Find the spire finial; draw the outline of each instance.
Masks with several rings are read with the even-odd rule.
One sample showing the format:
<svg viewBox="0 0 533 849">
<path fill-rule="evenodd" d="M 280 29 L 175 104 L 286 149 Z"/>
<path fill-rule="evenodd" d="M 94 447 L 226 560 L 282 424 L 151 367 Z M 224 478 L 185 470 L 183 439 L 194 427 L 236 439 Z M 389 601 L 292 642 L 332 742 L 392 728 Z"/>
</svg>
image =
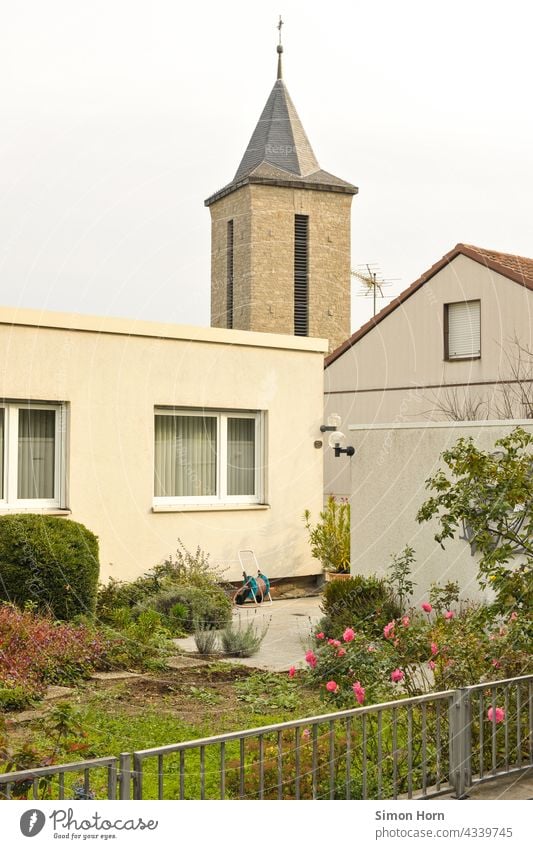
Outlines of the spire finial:
<svg viewBox="0 0 533 849">
<path fill-rule="evenodd" d="M 279 42 L 277 46 L 278 60 L 277 75 L 277 79 L 280 80 L 282 79 L 282 55 L 283 51 L 282 40 L 282 27 L 284 23 L 282 20 L 282 16 L 280 14 L 279 21 L 277 26 L 279 33 Z"/>
</svg>

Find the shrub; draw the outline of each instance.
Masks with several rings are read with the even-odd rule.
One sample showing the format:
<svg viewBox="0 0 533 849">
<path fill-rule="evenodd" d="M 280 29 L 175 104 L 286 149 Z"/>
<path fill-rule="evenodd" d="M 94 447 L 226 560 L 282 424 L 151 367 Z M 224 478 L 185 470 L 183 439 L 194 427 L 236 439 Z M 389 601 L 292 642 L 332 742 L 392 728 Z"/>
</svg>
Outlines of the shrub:
<svg viewBox="0 0 533 849">
<path fill-rule="evenodd" d="M 196 623 L 194 634 L 194 639 L 198 652 L 203 655 L 208 655 L 212 654 L 216 651 L 218 640 L 218 636 L 215 630 L 206 628 L 205 625 Z"/>
<path fill-rule="evenodd" d="M 358 575 L 342 581 L 333 581 L 325 586 L 322 608 L 327 620 L 321 624 L 321 629 L 327 631 L 330 636 L 339 637 L 347 627 L 352 626 L 364 630 L 368 635 L 381 634 L 384 625 L 400 613 L 398 606 L 395 602 L 385 580 L 372 576 L 366 577 Z"/>
<path fill-rule="evenodd" d="M 106 665 L 113 668 L 126 668 L 131 670 L 148 669 L 159 669 L 165 667 L 165 657 L 173 651 L 173 647 L 170 641 L 171 634 L 164 626 L 162 616 L 154 610 L 144 610 L 135 620 L 129 608 L 119 608 L 113 615 L 113 620 L 114 629 L 108 626 L 104 631 L 108 636 L 107 647 L 104 660 Z"/>
<path fill-rule="evenodd" d="M 269 623 L 266 623 L 260 631 L 252 620 L 244 627 L 242 627 L 240 617 L 236 626 L 232 623 L 226 626 L 221 635 L 221 642 L 224 653 L 230 656 L 237 657 L 249 657 L 257 653 L 264 638 L 268 630 Z"/>
<path fill-rule="evenodd" d="M 207 629 L 220 629 L 226 626 L 231 618 L 231 602 L 222 589 L 214 585 L 207 585 L 202 588 L 194 585 L 184 585 L 174 584 L 154 595 L 148 597 L 136 609 L 137 611 L 154 610 L 162 615 L 165 626 L 174 632 L 181 632 L 192 633 L 197 622 Z"/>
<path fill-rule="evenodd" d="M 28 601 L 34 602 L 42 611 L 48 609 L 56 618 L 67 620 L 80 613 L 94 613 L 99 569 L 97 537 L 80 523 L 56 517 L 27 514 L 17 514 L 0 517 L 0 599 L 23 605 Z"/>
<path fill-rule="evenodd" d="M 71 684 L 90 675 L 94 668 L 102 663 L 107 651 L 106 641 L 93 629 L 87 627 L 55 622 L 30 610 L 22 611 L 10 604 L 0 605 L 0 683 L 1 701 L 5 707 L 16 708 L 42 695 L 48 684 Z"/>
<path fill-rule="evenodd" d="M 217 566 L 212 566 L 209 562 L 209 555 L 198 546 L 194 553 L 190 553 L 179 538 L 175 555 L 171 555 L 162 563 L 156 566 L 147 574 L 152 574 L 161 581 L 169 583 L 176 583 L 200 587 L 211 586 L 225 582 L 223 576 L 226 570 Z"/>
<path fill-rule="evenodd" d="M 330 495 L 323 511 L 320 512 L 320 521 L 313 527 L 310 522 L 310 510 L 305 510 L 304 515 L 305 526 L 308 531 L 312 555 L 321 562 L 324 570 L 343 573 L 348 573 L 350 568 L 350 506 L 347 501 L 341 500 L 337 501 L 334 496 Z"/>
</svg>

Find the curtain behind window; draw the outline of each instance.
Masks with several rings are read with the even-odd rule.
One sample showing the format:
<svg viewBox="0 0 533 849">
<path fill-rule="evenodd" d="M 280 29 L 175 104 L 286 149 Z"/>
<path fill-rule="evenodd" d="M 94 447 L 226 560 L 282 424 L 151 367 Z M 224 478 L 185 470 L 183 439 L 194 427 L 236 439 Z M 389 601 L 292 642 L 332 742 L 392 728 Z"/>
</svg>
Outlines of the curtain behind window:
<svg viewBox="0 0 533 849">
<path fill-rule="evenodd" d="M 215 417 L 155 415 L 155 497 L 216 496 L 217 421 Z"/>
<path fill-rule="evenodd" d="M 228 496 L 249 495 L 255 495 L 255 420 L 248 418 L 227 418 L 227 492 Z"/>
<path fill-rule="evenodd" d="M 51 500 L 54 496 L 55 442 L 55 410 L 36 410 L 20 409 L 18 416 L 18 487 L 17 498 L 23 499 L 46 498 Z"/>
</svg>

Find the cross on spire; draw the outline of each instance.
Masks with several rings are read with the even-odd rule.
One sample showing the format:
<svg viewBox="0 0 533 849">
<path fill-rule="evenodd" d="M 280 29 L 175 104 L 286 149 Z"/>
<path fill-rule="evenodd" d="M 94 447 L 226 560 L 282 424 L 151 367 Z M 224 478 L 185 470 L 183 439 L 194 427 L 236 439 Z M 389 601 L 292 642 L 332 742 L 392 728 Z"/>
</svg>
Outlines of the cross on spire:
<svg viewBox="0 0 533 849">
<path fill-rule="evenodd" d="M 279 42 L 277 46 L 278 59 L 277 76 L 278 80 L 282 79 L 282 55 L 283 51 L 282 40 L 282 27 L 284 23 L 280 14 L 279 19 L 277 27 L 279 32 Z"/>
</svg>

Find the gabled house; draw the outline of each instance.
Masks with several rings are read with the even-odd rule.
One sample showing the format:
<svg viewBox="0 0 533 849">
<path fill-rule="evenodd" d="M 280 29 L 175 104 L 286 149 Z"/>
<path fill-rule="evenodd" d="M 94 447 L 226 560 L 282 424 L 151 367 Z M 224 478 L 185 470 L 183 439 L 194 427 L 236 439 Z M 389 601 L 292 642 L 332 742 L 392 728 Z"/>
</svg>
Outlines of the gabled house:
<svg viewBox="0 0 533 849">
<path fill-rule="evenodd" d="M 341 416 L 341 430 L 347 434 L 349 425 L 396 424 L 436 420 L 532 418 L 533 410 L 529 403 L 533 398 L 533 260 L 459 243 L 380 312 L 342 343 L 325 360 L 325 417 L 334 412 Z M 326 454 L 325 491 L 347 496 L 350 492 L 349 463 L 339 463 L 329 450 Z"/>
</svg>

